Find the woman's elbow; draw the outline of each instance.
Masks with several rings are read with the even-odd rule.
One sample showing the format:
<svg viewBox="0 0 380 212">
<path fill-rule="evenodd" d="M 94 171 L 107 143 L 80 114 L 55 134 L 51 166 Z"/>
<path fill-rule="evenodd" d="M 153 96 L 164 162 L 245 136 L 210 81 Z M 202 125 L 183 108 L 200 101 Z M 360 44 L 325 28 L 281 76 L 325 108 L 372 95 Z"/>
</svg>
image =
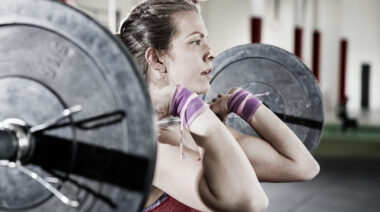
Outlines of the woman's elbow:
<svg viewBox="0 0 380 212">
<path fill-rule="evenodd" d="M 262 198 L 261 202 L 255 204 L 253 210 L 251 211 L 259 212 L 264 211 L 268 208 L 269 204 L 269 201 L 266 195 L 265 194 L 264 198 Z"/>
<path fill-rule="evenodd" d="M 305 163 L 299 166 L 298 171 L 298 181 L 309 181 L 311 180 L 317 176 L 320 170 L 320 167 L 317 161 L 315 160 L 313 160 L 308 163 Z"/>
<path fill-rule="evenodd" d="M 268 207 L 269 203 L 269 201 L 266 195 L 257 195 L 257 194 L 253 197 L 249 198 L 249 196 L 245 196 L 245 197 L 235 201 L 231 201 L 231 199 L 228 200 L 230 201 L 217 201 L 216 204 L 206 204 L 210 209 L 212 211 L 231 211 L 252 212 L 261 212 L 265 211 Z"/>
<path fill-rule="evenodd" d="M 263 197 L 258 198 L 254 201 L 251 201 L 248 209 L 247 207 L 245 211 L 256 212 L 260 212 L 264 211 L 268 208 L 269 204 L 269 201 L 266 195 L 261 196 Z"/>
<path fill-rule="evenodd" d="M 245 201 L 241 201 L 240 204 L 238 211 L 260 212 L 264 211 L 268 208 L 269 202 L 268 198 L 265 193 L 259 194 L 260 193 L 255 193 L 253 197 L 245 199 Z"/>
<path fill-rule="evenodd" d="M 308 174 L 307 174 L 305 179 L 306 181 L 311 180 L 316 177 L 319 173 L 320 172 L 320 168 L 319 163 L 315 160 L 314 160 L 309 171 L 308 170 Z"/>
</svg>

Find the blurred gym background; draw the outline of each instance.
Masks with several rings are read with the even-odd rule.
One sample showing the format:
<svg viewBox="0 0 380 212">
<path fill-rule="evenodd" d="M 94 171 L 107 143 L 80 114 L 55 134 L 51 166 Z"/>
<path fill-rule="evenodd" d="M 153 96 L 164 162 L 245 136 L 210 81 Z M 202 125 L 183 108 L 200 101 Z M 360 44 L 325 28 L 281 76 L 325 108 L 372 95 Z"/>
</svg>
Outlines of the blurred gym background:
<svg viewBox="0 0 380 212">
<path fill-rule="evenodd" d="M 269 211 L 368 211 L 380 211 L 380 202 L 377 198 L 380 194 L 380 94 L 380 40 L 380 0 L 202 0 L 201 11 L 209 33 L 209 43 L 217 54 L 234 46 L 254 42 L 259 42 L 277 46 L 295 54 L 302 59 L 318 79 L 324 97 L 325 123 L 321 143 L 314 154 L 320 163 L 322 172 L 311 182 L 274 184 L 270 183 L 262 183 L 270 199 Z M 140 0 L 66 0 L 65 2 L 85 12 L 116 33 L 118 24 Z"/>
</svg>

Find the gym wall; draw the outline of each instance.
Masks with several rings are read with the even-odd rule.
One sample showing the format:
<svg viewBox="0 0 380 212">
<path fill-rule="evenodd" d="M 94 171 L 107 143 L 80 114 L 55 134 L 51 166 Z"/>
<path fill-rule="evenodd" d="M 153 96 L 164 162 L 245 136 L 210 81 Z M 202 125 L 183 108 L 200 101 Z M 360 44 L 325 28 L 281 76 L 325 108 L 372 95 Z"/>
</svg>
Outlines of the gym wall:
<svg viewBox="0 0 380 212">
<path fill-rule="evenodd" d="M 304 18 L 301 22 L 303 29 L 302 60 L 311 68 L 312 60 L 312 33 L 315 26 L 321 34 L 320 71 L 321 88 L 325 98 L 325 103 L 327 110 L 332 112 L 336 110 L 338 101 L 339 61 L 339 42 L 341 38 L 346 38 L 348 42 L 346 92 L 348 99 L 348 109 L 352 111 L 360 110 L 361 68 L 361 64 L 365 62 L 371 64 L 370 95 L 370 110 L 380 110 L 380 99 L 376 92 L 380 90 L 380 84 L 376 84 L 376 79 L 380 79 L 380 12 L 380 1 L 374 0 L 318 0 L 316 17 L 314 7 L 314 1 L 309 1 L 304 12 Z M 252 12 L 250 6 L 250 0 L 210 0 L 203 3 L 203 13 L 210 35 L 210 44 L 218 53 L 234 46 L 250 42 L 249 22 Z M 265 0 L 262 15 L 262 29 L 261 42 L 275 45 L 294 53 L 294 28 L 297 21 L 295 7 L 297 0 L 280 0 L 278 11 L 276 15 L 274 0 Z"/>
</svg>

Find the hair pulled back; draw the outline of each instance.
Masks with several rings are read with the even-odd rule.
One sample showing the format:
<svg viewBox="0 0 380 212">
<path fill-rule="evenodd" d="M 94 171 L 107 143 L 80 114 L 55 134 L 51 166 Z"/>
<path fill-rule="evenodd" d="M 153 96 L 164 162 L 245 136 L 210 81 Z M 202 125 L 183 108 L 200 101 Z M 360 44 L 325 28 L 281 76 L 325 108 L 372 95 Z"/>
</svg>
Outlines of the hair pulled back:
<svg viewBox="0 0 380 212">
<path fill-rule="evenodd" d="M 175 13 L 186 11 L 194 11 L 199 12 L 198 1 L 196 0 L 147 0 L 136 6 L 121 24 L 119 30 L 119 36 L 120 38 L 137 61 L 143 73 L 144 78 L 147 84 L 149 81 L 148 64 L 145 58 L 145 53 L 148 48 L 151 47 L 155 49 L 160 53 L 165 53 L 169 50 L 171 41 L 177 31 L 174 19 L 172 18 Z"/>
</svg>

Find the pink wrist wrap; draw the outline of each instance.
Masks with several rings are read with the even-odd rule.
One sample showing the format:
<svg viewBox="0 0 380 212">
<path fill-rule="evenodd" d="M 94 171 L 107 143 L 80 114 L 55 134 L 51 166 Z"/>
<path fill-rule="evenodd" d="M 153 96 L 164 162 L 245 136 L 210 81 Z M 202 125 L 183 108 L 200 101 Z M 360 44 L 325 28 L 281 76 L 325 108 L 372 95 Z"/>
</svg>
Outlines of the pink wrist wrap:
<svg viewBox="0 0 380 212">
<path fill-rule="evenodd" d="M 190 90 L 183 86 L 178 85 L 172 101 L 170 111 L 170 115 L 180 117 L 181 123 L 181 142 L 180 144 L 181 158 L 184 158 L 183 149 L 183 126 L 189 128 L 191 124 L 194 120 L 207 106 L 199 96 Z"/>
<path fill-rule="evenodd" d="M 255 97 L 258 96 L 269 95 L 269 93 L 253 95 L 244 89 L 240 88 L 237 89 L 229 98 L 227 103 L 227 107 L 230 112 L 234 112 L 238 115 L 248 123 L 257 109 L 262 103 L 259 99 Z"/>
</svg>

